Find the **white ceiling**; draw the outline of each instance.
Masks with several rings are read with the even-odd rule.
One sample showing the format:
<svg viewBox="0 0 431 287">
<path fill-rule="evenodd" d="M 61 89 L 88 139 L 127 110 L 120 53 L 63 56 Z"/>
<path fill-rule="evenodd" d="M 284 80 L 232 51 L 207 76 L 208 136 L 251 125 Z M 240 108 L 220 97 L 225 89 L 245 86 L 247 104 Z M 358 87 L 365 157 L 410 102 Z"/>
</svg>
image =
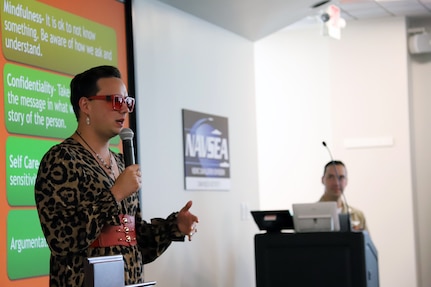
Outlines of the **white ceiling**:
<svg viewBox="0 0 431 287">
<path fill-rule="evenodd" d="M 316 18 L 330 5 L 337 5 L 341 10 L 341 15 L 347 22 L 362 19 L 371 18 L 405 16 L 410 17 L 431 17 L 431 0 L 334 0 L 330 1 L 318 0 L 159 0 L 159 1 L 196 16 L 216 25 L 242 36 L 252 41 L 256 41 L 295 23 L 305 22 L 311 18 Z"/>
</svg>

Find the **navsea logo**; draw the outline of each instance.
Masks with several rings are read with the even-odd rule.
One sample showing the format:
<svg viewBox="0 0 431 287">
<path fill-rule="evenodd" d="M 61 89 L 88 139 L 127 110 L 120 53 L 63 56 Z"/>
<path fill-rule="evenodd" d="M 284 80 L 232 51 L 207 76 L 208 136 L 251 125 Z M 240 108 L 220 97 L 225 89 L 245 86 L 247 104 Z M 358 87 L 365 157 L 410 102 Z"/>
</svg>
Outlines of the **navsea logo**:
<svg viewBox="0 0 431 287">
<path fill-rule="evenodd" d="M 186 189 L 229 189 L 230 185 L 229 141 L 228 140 L 228 129 L 227 118 L 211 115 L 191 111 L 183 110 L 184 138 L 184 149 Z"/>
</svg>

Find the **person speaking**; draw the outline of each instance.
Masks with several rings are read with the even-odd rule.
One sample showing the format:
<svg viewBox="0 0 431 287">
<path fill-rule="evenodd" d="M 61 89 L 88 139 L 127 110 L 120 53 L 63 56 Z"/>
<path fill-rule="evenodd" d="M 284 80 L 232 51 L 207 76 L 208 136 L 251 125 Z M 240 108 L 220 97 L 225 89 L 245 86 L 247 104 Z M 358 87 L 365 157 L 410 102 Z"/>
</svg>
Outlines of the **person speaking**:
<svg viewBox="0 0 431 287">
<path fill-rule="evenodd" d="M 87 257 L 122 255 L 124 262 L 125 285 L 144 283 L 143 265 L 156 259 L 168 248 L 173 241 L 184 241 L 186 235 L 190 241 L 195 231 L 195 225 L 198 221 L 198 217 L 190 212 L 192 201 L 188 201 L 178 212 L 173 212 L 166 218 L 155 218 L 148 222 L 142 219 L 138 191 L 141 186 L 141 175 L 140 166 L 132 162 L 126 166 L 123 154 L 113 152 L 109 147 L 109 140 L 118 135 L 124 127 L 126 116 L 134 110 L 135 99 L 129 96 L 119 70 L 112 66 L 98 66 L 85 71 L 75 76 L 71 82 L 71 103 L 78 122 L 76 131 L 68 138 L 51 148 L 42 158 L 35 183 L 35 200 L 41 227 L 51 252 L 49 282 L 50 287 L 84 286 L 84 263 Z"/>
<path fill-rule="evenodd" d="M 319 199 L 320 202 L 331 201 L 336 201 L 339 213 L 348 214 L 350 221 L 351 229 L 359 231 L 364 230 L 368 231 L 366 220 L 363 212 L 362 211 L 347 204 L 344 194 L 348 181 L 347 170 L 345 165 L 342 161 L 330 159 L 332 160 L 324 166 L 324 172 L 321 181 L 324 186 L 324 191 L 323 195 Z"/>
</svg>

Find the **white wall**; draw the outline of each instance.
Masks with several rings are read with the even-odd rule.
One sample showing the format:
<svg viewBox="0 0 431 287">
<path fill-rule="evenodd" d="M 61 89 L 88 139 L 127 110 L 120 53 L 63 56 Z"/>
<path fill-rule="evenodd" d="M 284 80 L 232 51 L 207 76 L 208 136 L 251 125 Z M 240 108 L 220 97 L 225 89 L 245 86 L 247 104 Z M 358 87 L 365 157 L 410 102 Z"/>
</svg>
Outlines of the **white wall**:
<svg viewBox="0 0 431 287">
<path fill-rule="evenodd" d="M 352 23 L 346 31 L 342 41 L 333 46 L 331 57 L 334 61 L 331 72 L 334 76 L 331 84 L 334 106 L 338 107 L 333 119 L 334 135 L 339 144 L 340 156 L 349 162 L 351 178 L 349 192 L 349 200 L 363 209 L 367 216 L 374 241 L 379 251 L 380 273 L 382 286 L 417 286 L 412 182 L 409 109 L 408 68 L 407 63 L 408 57 L 405 20 L 401 18 L 380 19 Z M 347 148 L 342 144 L 345 139 L 382 139 L 394 140 L 392 145 L 379 147 L 367 146 L 363 148 Z M 394 253 L 398 258 L 403 260 L 394 260 Z"/>
<path fill-rule="evenodd" d="M 254 238 L 257 228 L 251 219 L 241 220 L 241 203 L 247 203 L 250 209 L 258 209 L 257 148 L 256 144 L 254 86 L 253 44 L 245 39 L 154 0 L 134 1 L 134 33 L 137 81 L 139 151 L 143 174 L 143 184 L 142 191 L 144 218 L 167 216 L 172 210 L 177 210 L 189 199 L 195 201 L 191 211 L 199 216 L 198 232 L 191 242 L 175 243 L 156 261 L 146 266 L 146 280 L 156 280 L 159 286 L 215 287 L 254 286 Z M 231 191 L 185 191 L 183 185 L 182 121 L 181 109 L 187 109 L 227 117 L 229 121 L 229 137 L 231 161 Z"/>
<path fill-rule="evenodd" d="M 411 83 L 411 125 L 412 129 L 413 161 L 415 200 L 416 217 L 417 247 L 420 286 L 426 287 L 431 285 L 431 273 L 429 272 L 431 264 L 431 229 L 429 225 L 431 218 L 431 210 L 428 205 L 431 201 L 431 179 L 430 175 L 431 165 L 431 155 L 430 151 L 431 141 L 431 135 L 429 132 L 429 126 L 431 122 L 431 115 L 429 111 L 431 106 L 431 83 L 430 79 L 431 71 L 431 54 L 411 55 L 409 66 L 411 71 L 410 75 Z M 410 20 L 409 28 L 424 28 L 431 33 L 431 18 Z"/>
<path fill-rule="evenodd" d="M 332 141 L 330 104 L 329 49 L 329 43 L 327 39 L 319 36 L 319 29 L 310 28 L 305 30 L 287 30 L 275 34 L 255 43 L 256 90 L 257 124 L 259 155 L 259 179 L 260 201 L 262 209 L 290 209 L 292 203 L 317 201 L 321 194 L 321 186 L 319 178 L 322 174 L 324 164 L 330 160 L 329 154 L 322 145 L 322 141 L 326 141 L 328 145 L 332 147 Z"/>
<path fill-rule="evenodd" d="M 430 64 L 423 66 L 423 58 L 409 66 L 406 44 L 406 22 L 400 18 L 351 22 L 342 32 L 342 40 L 338 41 L 320 36 L 320 28 L 316 27 L 282 31 L 253 44 L 235 35 L 154 0 L 134 1 L 138 108 L 140 160 L 144 174 L 143 207 L 144 217 L 164 216 L 177 209 L 189 199 L 194 200 L 193 211 L 200 216 L 199 232 L 192 242 L 174 243 L 160 259 L 146 266 L 146 280 L 157 280 L 159 286 L 217 286 L 230 287 L 255 286 L 253 236 L 257 231 L 253 221 L 240 219 L 240 205 L 245 202 L 253 209 L 272 209 L 289 208 L 293 202 L 316 201 L 323 191 L 320 181 L 324 165 L 330 157 L 320 142 L 327 141 L 335 157 L 346 162 L 349 172 L 349 185 L 346 192 L 349 203 L 365 211 L 373 240 L 379 251 L 381 287 L 429 286 L 430 249 L 427 245 L 430 235 L 427 223 L 430 216 L 425 210 L 429 197 L 428 157 L 424 156 L 429 139 L 427 135 L 427 89 Z M 232 189 L 227 192 L 190 192 L 183 189 L 183 173 L 181 112 L 183 108 L 229 117 L 230 151 L 232 158 Z M 389 140 L 392 144 L 380 147 L 349 148 L 345 140 Z M 409 115 L 409 89 L 416 90 L 412 108 L 415 116 Z M 414 118 L 414 145 L 410 146 L 410 118 Z M 420 169 L 420 174 L 412 176 L 411 161 L 414 171 Z M 415 226 L 421 230 L 415 239 Z M 413 211 L 414 206 L 420 207 L 416 215 Z M 414 159 L 409 153 L 415 148 Z M 411 76 L 414 87 L 408 85 Z M 414 193 L 413 185 L 421 192 Z M 417 263 L 420 271 L 416 274 Z"/>
<path fill-rule="evenodd" d="M 408 76 L 406 34 L 405 20 L 401 18 L 349 22 L 342 32 L 342 39 L 338 41 L 320 36 L 318 26 L 282 31 L 256 43 L 256 93 L 258 129 L 260 192 L 262 207 L 266 209 L 289 207 L 295 202 L 317 201 L 323 190 L 320 180 L 324 165 L 330 158 L 321 144 L 322 139 L 328 142 L 335 158 L 343 160 L 347 165 L 349 176 L 349 183 L 346 193 L 349 204 L 365 211 L 373 240 L 379 252 L 380 282 L 382 287 L 394 287 L 417 286 L 410 146 Z M 377 147 L 367 144 L 355 149 L 348 144 L 359 140 L 383 142 L 389 141 L 389 145 Z"/>
</svg>

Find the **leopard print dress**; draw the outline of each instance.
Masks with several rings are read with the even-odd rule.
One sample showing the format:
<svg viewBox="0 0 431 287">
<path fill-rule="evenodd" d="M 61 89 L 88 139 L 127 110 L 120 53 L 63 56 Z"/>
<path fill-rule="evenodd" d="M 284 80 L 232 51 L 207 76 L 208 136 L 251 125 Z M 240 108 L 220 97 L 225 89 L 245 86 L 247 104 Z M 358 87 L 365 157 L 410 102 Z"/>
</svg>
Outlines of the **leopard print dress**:
<svg viewBox="0 0 431 287">
<path fill-rule="evenodd" d="M 35 186 L 35 195 L 36 205 L 42 229 L 51 252 L 49 281 L 51 287 L 78 287 L 84 285 L 84 262 L 87 257 L 123 254 L 124 266 L 125 285 L 143 283 L 143 264 L 151 262 L 163 253 L 173 241 L 184 241 L 184 236 L 178 229 L 176 222 L 176 213 L 172 213 L 166 219 L 155 218 L 149 223 L 142 219 L 140 210 L 139 195 L 136 193 L 123 200 L 120 208 L 110 190 L 114 182 L 88 150 L 72 138 L 68 138 L 61 143 L 54 146 L 45 154 L 40 164 Z M 104 225 L 120 225 L 119 213 L 135 216 L 137 246 L 118 246 L 94 248 L 89 247 L 99 235 Z M 125 168 L 122 155 L 111 151 L 121 172 Z"/>
</svg>

